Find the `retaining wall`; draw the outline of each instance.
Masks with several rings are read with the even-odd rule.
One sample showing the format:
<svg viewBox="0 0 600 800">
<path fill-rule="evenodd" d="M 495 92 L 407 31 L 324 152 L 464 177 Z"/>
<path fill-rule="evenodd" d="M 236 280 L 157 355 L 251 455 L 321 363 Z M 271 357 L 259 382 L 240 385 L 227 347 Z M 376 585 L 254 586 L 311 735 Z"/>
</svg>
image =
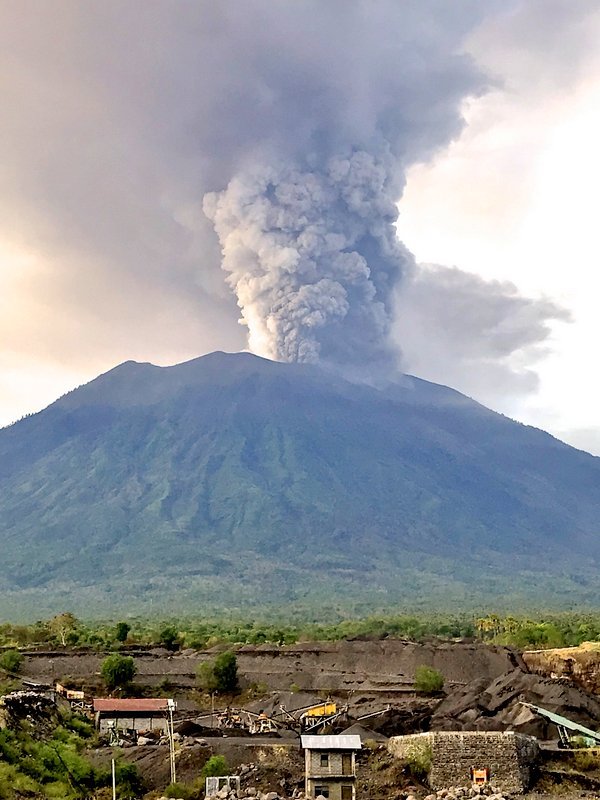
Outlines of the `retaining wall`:
<svg viewBox="0 0 600 800">
<path fill-rule="evenodd" d="M 489 768 L 491 784 L 506 792 L 524 792 L 530 787 L 539 754 L 539 747 L 535 738 L 512 732 L 486 732 L 470 731 L 466 732 L 432 732 L 390 738 L 387 749 L 396 757 L 414 761 L 429 768 L 429 785 L 436 790 L 453 786 L 463 786 L 468 784 L 470 779 L 470 768 Z"/>
</svg>

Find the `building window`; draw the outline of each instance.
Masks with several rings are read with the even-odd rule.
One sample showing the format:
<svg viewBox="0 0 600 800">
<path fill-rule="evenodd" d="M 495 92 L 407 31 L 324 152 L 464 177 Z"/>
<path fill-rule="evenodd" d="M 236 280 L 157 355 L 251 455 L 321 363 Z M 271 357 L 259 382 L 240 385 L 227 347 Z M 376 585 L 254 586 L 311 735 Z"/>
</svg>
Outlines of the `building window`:
<svg viewBox="0 0 600 800">
<path fill-rule="evenodd" d="M 320 795 L 326 798 L 329 798 L 329 786 L 325 785 L 316 785 L 315 788 L 315 797 L 319 796 Z"/>
<path fill-rule="evenodd" d="M 323 767 L 328 767 L 329 765 L 329 754 L 327 753 L 321 753 L 320 756 L 320 766 Z"/>
<path fill-rule="evenodd" d="M 353 800 L 353 789 L 352 785 L 342 785 L 341 790 L 341 800 Z"/>
</svg>

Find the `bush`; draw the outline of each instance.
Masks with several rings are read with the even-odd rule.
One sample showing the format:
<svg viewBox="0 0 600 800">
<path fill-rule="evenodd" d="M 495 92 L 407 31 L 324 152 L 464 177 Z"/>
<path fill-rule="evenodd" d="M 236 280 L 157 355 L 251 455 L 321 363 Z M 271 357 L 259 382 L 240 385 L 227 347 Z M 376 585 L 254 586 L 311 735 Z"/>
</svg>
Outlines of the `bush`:
<svg viewBox="0 0 600 800">
<path fill-rule="evenodd" d="M 199 688 L 204 691 L 210 693 L 217 691 L 217 683 L 214 671 L 214 663 L 209 661 L 200 664 L 197 669 L 196 675 Z"/>
<path fill-rule="evenodd" d="M 182 800 L 190 800 L 194 794 L 194 790 L 184 784 L 178 783 L 170 783 L 163 793 L 163 796 L 169 798 L 179 798 Z"/>
<path fill-rule="evenodd" d="M 101 674 L 109 690 L 125 686 L 130 683 L 136 673 L 136 668 L 133 658 L 129 656 L 123 656 L 117 653 L 113 653 L 103 661 L 101 669 Z"/>
<path fill-rule="evenodd" d="M 207 777 L 223 776 L 228 774 L 228 766 L 225 757 L 221 755 L 213 755 L 207 760 L 200 773 L 201 780 L 203 780 Z"/>
<path fill-rule="evenodd" d="M 431 743 L 426 741 L 418 742 L 413 743 L 409 751 L 406 755 L 406 763 L 411 776 L 422 783 L 426 783 L 432 764 L 432 748 Z"/>
<path fill-rule="evenodd" d="M 23 661 L 23 656 L 16 650 L 9 650 L 4 652 L 0 658 L 0 668 L 5 671 L 15 673 L 19 672 Z"/>
<path fill-rule="evenodd" d="M 144 782 L 140 775 L 136 765 L 129 763 L 117 763 L 116 768 L 116 780 L 118 787 L 118 797 L 128 800 L 134 800 L 142 795 L 144 789 Z"/>
<path fill-rule="evenodd" d="M 600 759 L 597 753 L 583 749 L 573 753 L 573 765 L 576 770 L 583 771 L 597 770 L 600 765 Z"/>
<path fill-rule="evenodd" d="M 428 694 L 432 694 L 441 691 L 444 685 L 444 677 L 442 673 L 431 667 L 423 665 L 418 667 L 415 672 L 414 687 L 415 691 Z"/>
</svg>

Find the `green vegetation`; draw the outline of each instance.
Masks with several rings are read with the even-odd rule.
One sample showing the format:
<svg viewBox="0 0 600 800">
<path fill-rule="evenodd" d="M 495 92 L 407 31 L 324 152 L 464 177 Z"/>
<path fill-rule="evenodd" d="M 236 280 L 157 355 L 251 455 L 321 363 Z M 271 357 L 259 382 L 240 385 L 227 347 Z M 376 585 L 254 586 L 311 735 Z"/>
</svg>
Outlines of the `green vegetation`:
<svg viewBox="0 0 600 800">
<path fill-rule="evenodd" d="M 174 625 L 168 625 L 162 629 L 159 636 L 159 644 L 169 650 L 174 651 L 178 649 L 180 645 L 180 639 L 178 631 Z"/>
<path fill-rule="evenodd" d="M 191 785 L 180 783 L 170 784 L 163 793 L 164 796 L 170 798 L 181 798 L 181 800 L 199 800 L 204 797 L 205 781 L 206 777 L 213 776 L 221 776 L 229 774 L 229 769 L 225 757 L 221 755 L 216 755 L 210 757 L 202 769 L 199 776 Z"/>
<path fill-rule="evenodd" d="M 23 656 L 16 650 L 7 650 L 0 657 L 0 669 L 12 673 L 16 673 L 20 670 L 23 660 Z"/>
<path fill-rule="evenodd" d="M 200 777 L 203 782 L 208 777 L 223 776 L 228 774 L 228 766 L 225 757 L 221 755 L 212 755 L 207 761 L 201 770 Z"/>
<path fill-rule="evenodd" d="M 416 740 L 411 743 L 409 750 L 406 754 L 405 759 L 408 770 L 413 777 L 422 783 L 426 783 L 428 778 L 432 763 L 432 746 L 430 742 L 426 740 L 420 741 Z"/>
<path fill-rule="evenodd" d="M 126 641 L 129 633 L 132 627 L 126 622 L 122 621 L 116 624 L 115 637 L 116 640 L 122 643 Z"/>
<path fill-rule="evenodd" d="M 573 752 L 572 758 L 572 764 L 575 769 L 585 772 L 589 771 L 598 770 L 600 767 L 600 757 L 596 751 L 591 751 L 583 749 Z"/>
<path fill-rule="evenodd" d="M 55 616 L 48 621 L 47 625 L 52 634 L 59 640 L 61 645 L 63 646 L 76 644 L 78 636 L 76 631 L 79 623 L 75 616 L 69 612 L 65 612 Z"/>
<path fill-rule="evenodd" d="M 441 691 L 444 685 L 444 677 L 441 672 L 427 665 L 421 665 L 416 668 L 415 672 L 414 685 L 415 691 L 428 694 L 434 694 Z"/>
<path fill-rule="evenodd" d="M 229 693 L 235 692 L 238 688 L 237 667 L 237 659 L 234 652 L 229 651 L 219 654 L 214 660 L 201 663 L 198 668 L 197 673 L 197 680 L 199 688 L 206 692 Z"/>
<path fill-rule="evenodd" d="M 288 620 L 251 620 L 221 616 L 206 618 L 191 617 L 174 620 L 151 620 L 135 617 L 126 623 L 76 620 L 68 633 L 63 631 L 65 638 L 73 639 L 73 646 L 92 648 L 102 652 L 114 648 L 118 624 L 127 626 L 127 646 L 147 646 L 165 643 L 164 632 L 168 629 L 175 632 L 180 647 L 202 649 L 218 646 L 231 650 L 239 645 L 263 643 L 272 644 L 290 644 L 303 641 L 335 641 L 345 639 L 373 639 L 396 638 L 420 641 L 432 636 L 447 638 L 478 638 L 492 643 L 510 645 L 524 649 L 575 646 L 585 641 L 600 641 L 600 613 L 575 612 L 524 616 L 489 614 L 485 616 L 466 614 L 456 615 L 431 613 L 359 616 L 344 619 L 337 608 L 326 607 L 317 619 L 306 610 L 293 612 Z M 62 646 L 61 634 L 51 622 L 38 621 L 30 625 L 0 624 L 0 646 L 12 650 L 38 645 L 47 647 Z M 331 622 L 321 621 L 326 615 Z"/>
<path fill-rule="evenodd" d="M 439 607 L 474 611 L 488 604 L 509 608 L 570 607 L 582 602 L 600 605 L 600 590 L 594 565 L 599 553 L 597 524 L 600 501 L 600 460 L 490 411 L 454 391 L 419 380 L 380 388 L 351 384 L 308 365 L 272 363 L 246 354 L 214 354 L 165 370 L 146 364 L 124 364 L 58 401 L 49 408 L 0 431 L 0 535 L 4 544 L 0 614 L 50 615 L 67 600 L 78 616 L 141 613 L 152 605 L 163 617 L 182 607 L 224 612 L 247 608 L 273 618 L 303 607 L 306 616 L 327 606 L 346 616 L 377 612 L 384 597 L 388 614 L 395 607 L 422 612 Z M 56 636 L 63 645 L 81 641 L 80 628 L 57 621 Z M 104 556 L 109 549 L 120 554 L 116 562 Z"/>
<path fill-rule="evenodd" d="M 178 782 L 176 783 L 172 783 L 168 785 L 163 793 L 163 796 L 169 798 L 177 798 L 181 800 L 192 800 L 195 794 L 194 788 L 182 783 Z"/>
<path fill-rule="evenodd" d="M 117 653 L 115 653 L 105 658 L 101 667 L 101 675 L 109 690 L 113 690 L 116 688 L 122 688 L 128 685 L 133 679 L 136 673 L 136 668 L 133 658 L 129 656 L 123 656 Z"/>
<path fill-rule="evenodd" d="M 43 739 L 39 738 L 39 733 L 34 724 L 24 723 L 18 730 L 0 729 L 0 799 L 5 800 L 17 800 L 24 797 L 54 798 L 62 800 L 72 800 L 95 797 L 97 790 L 110 786 L 111 780 L 110 770 L 96 768 L 84 757 L 83 752 L 92 733 L 88 720 L 65 715 L 58 726 Z M 138 798 L 144 786 L 134 765 L 117 762 L 116 774 L 119 798 Z"/>
</svg>

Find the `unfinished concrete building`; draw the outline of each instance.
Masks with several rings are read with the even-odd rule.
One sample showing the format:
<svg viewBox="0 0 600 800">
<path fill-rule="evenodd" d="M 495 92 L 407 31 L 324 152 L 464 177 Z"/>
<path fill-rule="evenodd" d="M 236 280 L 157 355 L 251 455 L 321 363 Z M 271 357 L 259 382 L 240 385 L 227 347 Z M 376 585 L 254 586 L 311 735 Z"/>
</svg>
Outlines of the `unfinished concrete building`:
<svg viewBox="0 0 600 800">
<path fill-rule="evenodd" d="M 321 796 L 331 800 L 356 800 L 356 752 L 361 749 L 361 740 L 359 735 L 302 735 L 301 744 L 305 752 L 305 792 L 307 797 L 315 798 Z"/>
</svg>

